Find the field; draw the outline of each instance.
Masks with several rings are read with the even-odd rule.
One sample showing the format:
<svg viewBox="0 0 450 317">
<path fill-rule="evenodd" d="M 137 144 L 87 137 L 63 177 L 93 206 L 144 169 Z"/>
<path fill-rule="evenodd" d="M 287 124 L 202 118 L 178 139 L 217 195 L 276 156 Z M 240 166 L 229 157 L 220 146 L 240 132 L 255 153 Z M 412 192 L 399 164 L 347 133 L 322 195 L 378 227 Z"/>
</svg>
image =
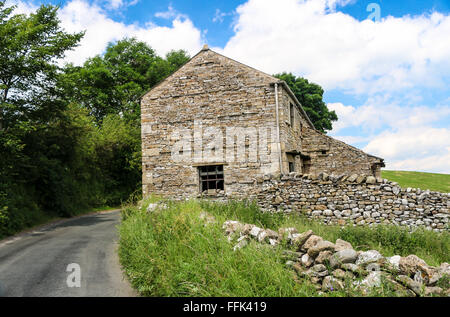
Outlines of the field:
<svg viewBox="0 0 450 317">
<path fill-rule="evenodd" d="M 217 203 L 193 200 L 185 202 L 165 201 L 167 209 L 147 212 L 145 207 L 159 199 L 153 197 L 143 202 L 141 206 L 127 205 L 122 210 L 122 223 L 120 227 L 120 238 L 119 255 L 121 263 L 133 286 L 144 296 L 192 296 L 259 297 L 362 296 L 353 290 L 347 289 L 324 294 L 319 293 L 307 279 L 301 278 L 294 282 L 293 270 L 286 268 L 281 247 L 263 247 L 253 242 L 239 250 L 233 252 L 233 244 L 229 243 L 222 228 L 223 221 L 234 220 L 276 230 L 282 227 L 295 227 L 300 233 L 310 229 L 325 239 L 334 242 L 338 238 L 350 242 L 356 250 L 366 250 L 375 249 L 385 256 L 416 254 L 430 265 L 437 266 L 443 262 L 450 262 L 450 234 L 421 230 L 410 233 L 406 229 L 392 226 L 362 227 L 345 226 L 347 227 L 328 226 L 307 219 L 299 214 L 291 215 L 262 213 L 253 203 L 239 202 Z M 382 287 L 376 288 L 367 296 L 397 296 L 391 289 Z M 215 218 L 215 222 L 206 225 L 199 215 L 205 211 Z"/>
<path fill-rule="evenodd" d="M 407 187 L 418 188 L 425 190 L 429 189 L 429 190 L 433 191 L 446 192 L 446 193 L 450 192 L 450 174 L 440 174 L 419 172 L 397 171 L 388 171 L 382 170 L 382 177 L 392 181 L 398 182 L 400 186 L 407 188 Z"/>
</svg>

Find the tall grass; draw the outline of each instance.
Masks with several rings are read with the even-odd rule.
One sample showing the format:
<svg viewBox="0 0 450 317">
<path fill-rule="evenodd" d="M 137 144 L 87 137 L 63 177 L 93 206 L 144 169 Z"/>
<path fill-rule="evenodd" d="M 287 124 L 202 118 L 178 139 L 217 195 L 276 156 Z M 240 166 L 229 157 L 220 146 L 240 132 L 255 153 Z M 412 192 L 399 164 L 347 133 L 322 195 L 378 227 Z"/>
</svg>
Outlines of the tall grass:
<svg viewBox="0 0 450 317">
<path fill-rule="evenodd" d="M 449 248 L 450 242 L 449 234 L 424 231 L 408 232 L 402 228 L 381 226 L 374 228 L 326 226 L 320 223 L 308 220 L 299 215 L 270 214 L 261 212 L 254 203 L 246 202 L 220 203 L 191 201 L 179 203 L 167 202 L 168 209 L 159 209 L 151 213 L 145 211 L 150 201 L 154 202 L 158 199 L 154 197 L 142 203 L 140 208 L 133 206 L 124 206 L 123 221 L 120 227 L 120 243 L 119 254 L 121 262 L 134 287 L 144 296 L 256 296 L 318 296 L 317 290 L 306 280 L 296 283 L 293 277 L 293 272 L 285 267 L 285 260 L 282 255 L 282 247 L 273 248 L 255 243 L 251 243 L 241 250 L 233 251 L 234 243 L 230 243 L 224 235 L 222 227 L 223 222 L 230 219 L 253 224 L 276 230 L 281 227 L 295 227 L 301 232 L 311 229 L 317 234 L 333 242 L 338 238 L 351 242 L 358 249 L 376 249 L 386 256 L 397 254 L 404 256 L 414 253 L 421 257 L 431 265 L 437 265 L 445 261 L 450 262 Z M 215 217 L 217 223 L 207 224 L 199 216 L 203 210 Z M 354 293 L 338 292 L 331 296 L 354 296 Z M 380 295 L 392 295 L 391 290 L 381 291 Z"/>
<path fill-rule="evenodd" d="M 199 217 L 202 210 L 197 202 L 191 201 L 184 203 L 171 205 L 168 209 L 147 215 L 144 208 L 137 210 L 124 221 L 120 228 L 120 259 L 132 283 L 143 295 L 154 296 L 308 296 L 314 291 L 312 285 L 299 285 L 292 280 L 292 273 L 284 268 L 280 249 L 273 249 L 256 244 L 250 244 L 245 249 L 234 251 L 224 235 L 221 224 L 225 218 L 219 216 L 215 224 L 206 225 Z"/>
<path fill-rule="evenodd" d="M 295 227 L 300 233 L 311 229 L 318 235 L 334 243 L 338 238 L 349 242 L 359 250 L 363 250 L 376 249 L 386 256 L 398 255 L 405 256 L 413 253 L 422 258 L 430 265 L 438 265 L 443 262 L 450 262 L 450 234 L 433 232 L 423 229 L 417 229 L 412 233 L 405 227 L 401 227 L 390 225 L 380 225 L 371 227 L 363 226 L 329 226 L 317 221 L 311 220 L 299 213 L 293 214 L 273 213 L 261 212 L 255 203 L 234 201 L 227 203 L 217 203 L 205 201 L 199 203 L 203 208 L 214 215 L 221 215 L 228 219 L 238 220 L 245 223 L 249 223 L 258 225 L 262 227 L 277 230 L 282 227 Z"/>
</svg>

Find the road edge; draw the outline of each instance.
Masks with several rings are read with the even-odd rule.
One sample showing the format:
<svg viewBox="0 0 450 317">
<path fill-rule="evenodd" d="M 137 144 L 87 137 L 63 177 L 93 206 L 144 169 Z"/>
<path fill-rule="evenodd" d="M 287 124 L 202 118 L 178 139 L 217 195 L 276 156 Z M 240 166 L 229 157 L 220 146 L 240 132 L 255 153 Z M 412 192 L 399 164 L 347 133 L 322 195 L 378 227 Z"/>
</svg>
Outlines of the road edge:
<svg viewBox="0 0 450 317">
<path fill-rule="evenodd" d="M 62 218 L 51 220 L 49 222 L 25 229 L 11 236 L 0 239 L 0 247 L 7 244 L 11 243 L 20 239 L 31 235 L 37 231 L 41 231 L 50 229 L 55 226 L 74 220 L 88 216 L 91 216 L 95 214 L 100 214 L 112 212 L 116 212 L 121 210 L 121 208 L 117 208 L 113 209 L 109 209 L 98 211 L 94 211 L 75 216 L 68 218 Z"/>
</svg>

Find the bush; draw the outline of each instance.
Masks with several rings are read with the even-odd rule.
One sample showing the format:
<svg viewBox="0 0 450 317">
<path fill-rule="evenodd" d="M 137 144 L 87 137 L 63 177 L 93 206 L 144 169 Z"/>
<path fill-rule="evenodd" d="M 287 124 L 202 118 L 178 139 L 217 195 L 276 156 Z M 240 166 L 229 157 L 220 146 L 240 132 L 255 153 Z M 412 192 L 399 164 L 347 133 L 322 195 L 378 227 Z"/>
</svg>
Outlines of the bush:
<svg viewBox="0 0 450 317">
<path fill-rule="evenodd" d="M 115 115 L 108 116 L 102 126 L 98 126 L 89 115 L 87 109 L 72 103 L 61 115 L 59 119 L 37 129 L 27 131 L 22 137 L 22 146 L 11 149 L 5 145 L 10 143 L 4 133 L 0 133 L 0 149 L 6 158 L 0 162 L 0 207 L 2 217 L 0 221 L 0 238 L 13 234 L 25 228 L 36 225 L 55 217 L 70 217 L 91 209 L 103 206 L 116 206 L 127 200 L 131 194 L 139 196 L 141 175 L 140 158 L 140 128 L 132 123 Z"/>
<path fill-rule="evenodd" d="M 22 187 L 24 186 L 12 185 L 7 189 L 0 193 L 0 239 L 11 235 L 24 228 L 39 224 L 49 219 L 51 216 L 41 211 L 33 200 L 34 199 L 26 199 L 27 190 Z M 9 195 L 8 191 L 14 192 L 14 195 Z"/>
</svg>

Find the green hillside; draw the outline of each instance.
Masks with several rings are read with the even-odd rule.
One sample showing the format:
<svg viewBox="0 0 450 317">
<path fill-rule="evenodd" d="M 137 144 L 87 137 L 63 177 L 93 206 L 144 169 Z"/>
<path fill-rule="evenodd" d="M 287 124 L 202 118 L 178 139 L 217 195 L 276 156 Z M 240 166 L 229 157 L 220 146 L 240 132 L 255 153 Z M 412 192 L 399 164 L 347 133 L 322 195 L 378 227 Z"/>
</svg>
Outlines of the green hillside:
<svg viewBox="0 0 450 317">
<path fill-rule="evenodd" d="M 392 181 L 398 182 L 400 186 L 405 187 L 419 188 L 425 190 L 437 191 L 444 192 L 450 192 L 450 174 L 441 174 L 420 172 L 398 171 L 392 171 L 382 170 L 382 177 Z"/>
</svg>

